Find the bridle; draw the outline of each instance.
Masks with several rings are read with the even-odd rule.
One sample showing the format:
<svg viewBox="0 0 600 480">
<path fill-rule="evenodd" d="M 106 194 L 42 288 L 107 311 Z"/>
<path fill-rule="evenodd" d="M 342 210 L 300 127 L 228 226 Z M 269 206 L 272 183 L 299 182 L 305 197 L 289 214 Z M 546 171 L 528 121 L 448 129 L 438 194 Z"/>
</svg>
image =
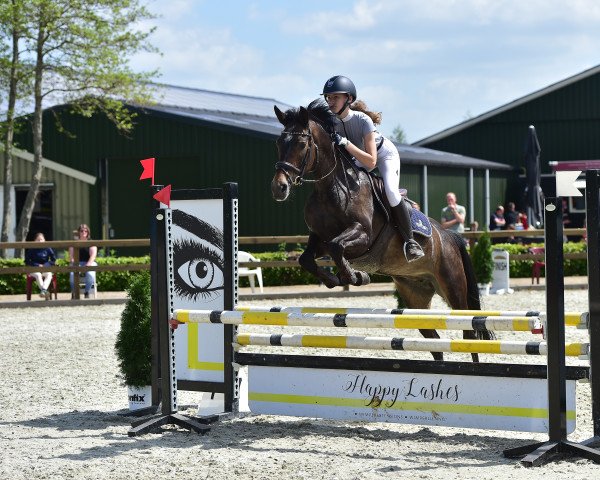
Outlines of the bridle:
<svg viewBox="0 0 600 480">
<path fill-rule="evenodd" d="M 334 165 L 331 170 L 320 178 L 316 179 L 310 179 L 304 178 L 304 175 L 311 173 L 306 171 L 311 159 L 311 154 L 314 145 L 314 160 L 312 163 L 312 172 L 318 164 L 319 160 L 319 150 L 318 145 L 314 141 L 312 132 L 310 126 L 308 128 L 308 132 L 292 132 L 284 130 L 281 134 L 286 134 L 294 136 L 304 137 L 308 137 L 308 148 L 307 148 L 299 168 L 289 162 L 283 161 L 279 161 L 275 163 L 275 170 L 282 170 L 286 177 L 288 182 L 296 186 L 300 186 L 304 182 L 316 183 L 322 180 L 331 174 L 335 169 L 337 165 L 337 157 L 334 150 Z M 296 173 L 296 177 L 292 179 L 290 172 Z"/>
</svg>

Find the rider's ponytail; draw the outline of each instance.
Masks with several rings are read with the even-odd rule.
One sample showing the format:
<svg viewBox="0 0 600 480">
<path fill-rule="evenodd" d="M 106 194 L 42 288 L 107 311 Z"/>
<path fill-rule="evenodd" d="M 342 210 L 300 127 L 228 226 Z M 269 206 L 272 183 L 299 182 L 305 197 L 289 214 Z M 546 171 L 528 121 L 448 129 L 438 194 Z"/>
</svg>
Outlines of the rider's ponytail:
<svg viewBox="0 0 600 480">
<path fill-rule="evenodd" d="M 362 112 L 369 116 L 375 125 L 379 125 L 382 120 L 382 116 L 381 112 L 373 112 L 369 110 L 365 102 L 358 100 L 349 106 L 353 110 Z"/>
</svg>

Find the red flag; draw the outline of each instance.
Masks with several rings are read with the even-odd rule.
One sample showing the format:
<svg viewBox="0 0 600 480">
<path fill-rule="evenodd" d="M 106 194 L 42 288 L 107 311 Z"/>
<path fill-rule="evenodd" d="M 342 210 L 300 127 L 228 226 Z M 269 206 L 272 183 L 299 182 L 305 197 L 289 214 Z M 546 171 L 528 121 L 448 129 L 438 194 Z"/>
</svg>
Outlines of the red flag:
<svg viewBox="0 0 600 480">
<path fill-rule="evenodd" d="M 152 185 L 154 185 L 154 176 L 155 158 L 148 158 L 140 161 L 144 169 L 140 177 L 140 180 L 146 179 L 150 178 L 152 182 Z"/>
<path fill-rule="evenodd" d="M 171 185 L 172 184 L 169 184 L 154 195 L 153 196 L 154 199 L 164 204 L 169 208 L 170 208 Z"/>
</svg>

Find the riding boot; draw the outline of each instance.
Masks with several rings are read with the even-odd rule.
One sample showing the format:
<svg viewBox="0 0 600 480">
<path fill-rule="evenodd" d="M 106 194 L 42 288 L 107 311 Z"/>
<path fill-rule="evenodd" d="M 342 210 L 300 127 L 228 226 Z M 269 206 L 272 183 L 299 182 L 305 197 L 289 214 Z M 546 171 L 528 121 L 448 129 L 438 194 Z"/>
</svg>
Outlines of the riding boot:
<svg viewBox="0 0 600 480">
<path fill-rule="evenodd" d="M 397 206 L 391 208 L 392 215 L 396 228 L 404 242 L 404 253 L 408 263 L 424 256 L 424 253 L 420 245 L 414 240 L 412 230 L 410 218 L 410 208 L 406 200 L 403 199 Z"/>
</svg>

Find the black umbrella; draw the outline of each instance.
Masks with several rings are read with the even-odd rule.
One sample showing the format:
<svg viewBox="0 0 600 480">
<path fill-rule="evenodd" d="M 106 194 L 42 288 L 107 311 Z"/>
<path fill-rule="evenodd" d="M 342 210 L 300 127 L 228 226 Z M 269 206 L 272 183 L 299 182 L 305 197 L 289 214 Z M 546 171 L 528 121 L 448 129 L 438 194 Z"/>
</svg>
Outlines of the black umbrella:
<svg viewBox="0 0 600 480">
<path fill-rule="evenodd" d="M 525 205 L 529 225 L 535 228 L 543 228 L 544 211 L 543 211 L 544 195 L 541 188 L 540 155 L 541 150 L 535 128 L 532 124 L 529 128 L 525 149 L 524 159 L 526 172 Z"/>
</svg>

